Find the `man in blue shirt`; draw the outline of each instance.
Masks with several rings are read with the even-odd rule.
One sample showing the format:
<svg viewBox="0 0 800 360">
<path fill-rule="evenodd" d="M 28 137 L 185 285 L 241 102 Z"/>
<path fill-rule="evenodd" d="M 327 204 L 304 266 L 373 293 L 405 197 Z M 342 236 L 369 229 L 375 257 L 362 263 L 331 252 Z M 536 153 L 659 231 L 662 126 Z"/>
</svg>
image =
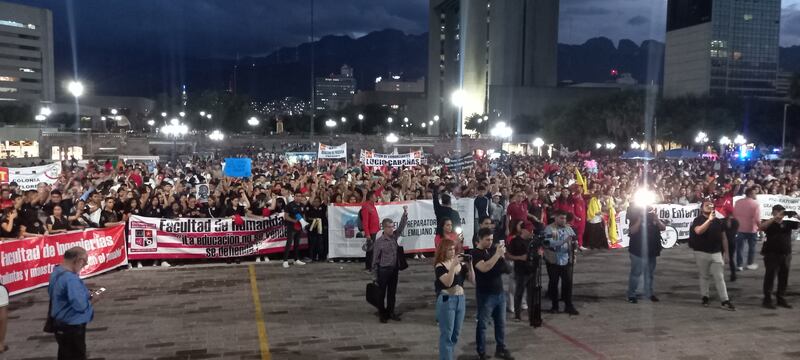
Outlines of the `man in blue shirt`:
<svg viewBox="0 0 800 360">
<path fill-rule="evenodd" d="M 78 275 L 88 262 L 88 255 L 85 249 L 78 247 L 74 247 L 64 252 L 64 259 L 61 265 L 55 267 L 50 277 L 48 291 L 51 301 L 50 315 L 54 318 L 55 336 L 59 346 L 58 351 L 58 359 L 81 360 L 87 357 L 85 340 L 86 326 L 93 318 L 94 313 L 92 305 L 98 300 L 98 295 L 90 292 Z"/>
<path fill-rule="evenodd" d="M 559 279 L 561 282 L 561 298 L 565 303 L 565 312 L 571 315 L 577 315 L 579 314 L 573 305 L 572 300 L 572 275 L 574 260 L 574 250 L 576 247 L 576 235 L 574 231 L 567 223 L 567 213 L 560 210 L 555 213 L 555 222 L 547 227 L 545 231 L 546 240 L 545 247 L 545 258 L 549 279 L 549 283 L 547 292 L 550 297 L 552 304 L 551 313 L 558 313 L 559 309 L 559 294 L 558 287 Z"/>
</svg>

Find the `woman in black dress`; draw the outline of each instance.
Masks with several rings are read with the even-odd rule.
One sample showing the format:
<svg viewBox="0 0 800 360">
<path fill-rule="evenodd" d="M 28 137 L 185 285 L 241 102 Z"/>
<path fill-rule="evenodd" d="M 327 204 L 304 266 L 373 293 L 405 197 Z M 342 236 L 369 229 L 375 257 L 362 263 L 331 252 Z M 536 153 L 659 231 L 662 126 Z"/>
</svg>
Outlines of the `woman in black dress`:
<svg viewBox="0 0 800 360">
<path fill-rule="evenodd" d="M 46 221 L 46 225 L 48 234 L 54 234 L 63 233 L 72 230 L 69 219 L 64 215 L 62 207 L 57 203 L 53 208 L 53 215 L 47 217 Z"/>
</svg>

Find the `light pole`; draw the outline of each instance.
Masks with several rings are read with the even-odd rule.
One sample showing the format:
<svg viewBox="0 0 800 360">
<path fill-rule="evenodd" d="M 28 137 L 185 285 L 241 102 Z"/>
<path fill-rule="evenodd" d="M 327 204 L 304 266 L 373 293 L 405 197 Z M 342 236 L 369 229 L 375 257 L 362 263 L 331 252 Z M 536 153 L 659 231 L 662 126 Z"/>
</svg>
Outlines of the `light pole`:
<svg viewBox="0 0 800 360">
<path fill-rule="evenodd" d="M 75 104 L 76 122 L 76 127 L 79 132 L 81 127 L 80 122 L 80 116 L 79 97 L 83 95 L 85 89 L 83 85 L 80 81 L 76 80 L 71 80 L 67 85 L 67 89 L 70 94 L 74 97 Z M 93 155 L 93 144 L 91 130 L 92 127 L 90 125 L 89 138 L 89 152 L 90 156 Z"/>
<path fill-rule="evenodd" d="M 336 121 L 332 119 L 328 119 L 325 123 L 326 127 L 329 129 L 329 134 L 332 141 L 333 136 L 332 135 L 333 129 L 337 126 L 337 122 Z"/>
<path fill-rule="evenodd" d="M 363 129 L 364 115 L 359 113 L 357 117 L 359 121 L 359 131 L 362 135 L 363 133 Z"/>
<path fill-rule="evenodd" d="M 720 154 L 723 158 L 725 154 L 725 148 L 731 144 L 731 140 L 726 136 L 723 136 L 720 140 L 719 142 L 720 146 Z"/>
<path fill-rule="evenodd" d="M 788 104 L 784 104 L 783 120 L 782 133 L 782 143 L 781 148 L 782 156 L 785 156 L 786 150 L 785 152 L 786 132 L 787 114 L 790 104 L 786 103 Z"/>
<path fill-rule="evenodd" d="M 218 142 L 224 140 L 224 134 L 218 130 L 214 130 L 213 132 L 208 135 L 208 136 L 210 140 Z"/>
<path fill-rule="evenodd" d="M 704 150 L 705 152 L 705 145 L 709 140 L 709 139 L 707 135 L 704 131 L 700 131 L 695 138 L 695 142 L 699 144 L 701 144 L 703 152 Z"/>
<path fill-rule="evenodd" d="M 463 107 L 466 103 L 467 93 L 462 89 L 457 89 L 451 96 L 451 101 L 458 110 L 456 113 L 457 118 L 455 122 L 457 127 L 456 134 L 456 152 L 457 158 L 460 158 L 462 145 L 461 143 L 462 127 L 462 113 Z"/>
<path fill-rule="evenodd" d="M 175 161 L 177 160 L 177 137 L 185 135 L 189 132 L 188 126 L 179 122 L 178 119 L 172 118 L 169 125 L 164 125 L 161 129 L 161 133 L 173 139 L 173 147 L 172 160 Z"/>
<path fill-rule="evenodd" d="M 544 144 L 544 143 L 543 139 L 539 138 L 537 138 L 532 141 L 533 146 L 537 148 L 537 152 L 538 156 L 541 156 L 541 148 Z"/>
</svg>

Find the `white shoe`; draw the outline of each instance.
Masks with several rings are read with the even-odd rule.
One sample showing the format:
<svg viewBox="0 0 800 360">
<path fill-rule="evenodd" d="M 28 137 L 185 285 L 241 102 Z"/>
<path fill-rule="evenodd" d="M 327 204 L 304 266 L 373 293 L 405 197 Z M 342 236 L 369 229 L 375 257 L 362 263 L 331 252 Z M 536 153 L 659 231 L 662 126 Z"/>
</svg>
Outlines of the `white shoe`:
<svg viewBox="0 0 800 360">
<path fill-rule="evenodd" d="M 425 259 L 426 258 L 424 254 L 419 254 L 419 258 L 421 259 Z"/>
<path fill-rule="evenodd" d="M 419 254 L 415 254 L 414 259 L 418 260 L 419 258 Z"/>
<path fill-rule="evenodd" d="M 306 263 L 300 260 L 296 260 L 294 264 L 297 265 L 305 265 Z"/>
<path fill-rule="evenodd" d="M 521 305 L 521 309 L 523 310 L 527 310 L 528 308 L 527 304 L 522 303 L 524 304 Z"/>
<path fill-rule="evenodd" d="M 751 264 L 746 266 L 746 268 L 749 270 L 757 270 L 759 268 L 757 264 Z"/>
<path fill-rule="evenodd" d="M 138 262 L 136 266 L 137 268 L 141 268 L 143 267 L 142 262 Z"/>
<path fill-rule="evenodd" d="M 162 261 L 161 263 L 161 267 L 171 267 L 171 265 L 166 261 Z"/>
<path fill-rule="evenodd" d="M 258 263 L 262 262 L 261 261 L 261 258 L 259 257 L 257 257 L 255 262 Z"/>
<path fill-rule="evenodd" d="M 288 261 L 284 261 L 282 265 L 283 268 L 289 268 L 289 266 L 290 266 Z"/>
<path fill-rule="evenodd" d="M 334 263 L 334 260 L 332 259 L 328 259 L 327 262 L 330 263 Z"/>
<path fill-rule="evenodd" d="M 265 256 L 264 258 L 263 256 L 263 262 L 265 263 L 269 263 L 270 261 L 270 259 L 269 258 Z"/>
<path fill-rule="evenodd" d="M 582 246 L 578 249 L 581 251 L 584 251 L 589 249 L 587 248 Z"/>
<path fill-rule="evenodd" d="M 737 266 L 737 271 L 744 271 L 744 268 L 740 266 L 738 268 Z"/>
</svg>

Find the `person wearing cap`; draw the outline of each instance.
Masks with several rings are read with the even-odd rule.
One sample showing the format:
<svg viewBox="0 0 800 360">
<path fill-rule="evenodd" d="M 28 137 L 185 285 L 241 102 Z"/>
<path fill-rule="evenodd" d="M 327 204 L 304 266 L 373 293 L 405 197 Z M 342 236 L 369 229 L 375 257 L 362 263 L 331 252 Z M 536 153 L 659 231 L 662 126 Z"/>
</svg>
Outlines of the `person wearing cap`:
<svg viewBox="0 0 800 360">
<path fill-rule="evenodd" d="M 700 291 L 702 296 L 702 306 L 709 307 L 709 276 L 713 277 L 716 289 L 721 301 L 721 308 L 734 312 L 735 308 L 729 298 L 724 277 L 724 267 L 728 252 L 728 243 L 723 222 L 715 217 L 714 201 L 706 198 L 701 205 L 701 214 L 693 220 L 690 229 L 690 245 L 694 252 L 695 261 L 699 272 Z"/>
<path fill-rule="evenodd" d="M 787 212 L 782 205 L 775 205 L 772 209 L 772 218 L 761 223 L 760 230 L 765 232 L 766 240 L 762 248 L 765 266 L 765 276 L 763 286 L 764 299 L 762 305 L 769 309 L 775 309 L 772 300 L 773 285 L 776 275 L 778 280 L 777 290 L 775 294 L 778 306 L 786 308 L 792 308 L 785 299 L 791 260 L 792 246 L 791 234 L 793 230 L 798 229 L 798 222 L 792 221 L 784 221 L 787 215 L 800 221 L 800 218 L 796 212 Z"/>
</svg>

